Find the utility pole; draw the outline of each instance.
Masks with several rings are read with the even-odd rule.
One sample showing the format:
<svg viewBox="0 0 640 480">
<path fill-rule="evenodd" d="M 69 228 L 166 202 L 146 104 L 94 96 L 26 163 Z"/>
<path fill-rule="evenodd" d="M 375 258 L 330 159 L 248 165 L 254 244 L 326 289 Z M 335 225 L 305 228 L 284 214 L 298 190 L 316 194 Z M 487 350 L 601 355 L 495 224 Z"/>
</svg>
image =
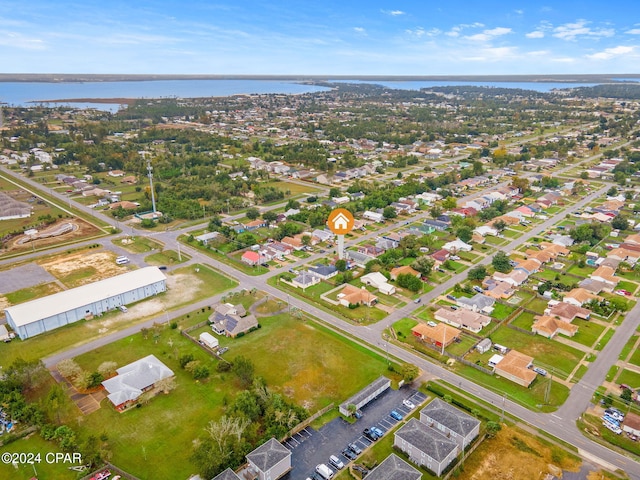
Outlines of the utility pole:
<svg viewBox="0 0 640 480">
<path fill-rule="evenodd" d="M 156 207 L 154 190 L 153 183 L 152 178 L 153 180 L 153 172 L 152 174 L 153 169 L 150 159 L 148 159 L 147 162 L 148 177 L 150 182 L 150 186 L 152 203 L 152 208 L 154 215 L 156 212 Z"/>
<path fill-rule="evenodd" d="M 506 402 L 505 394 L 503 392 L 502 401 L 502 408 L 500 424 L 501 423 L 504 421 L 505 401 Z"/>
</svg>

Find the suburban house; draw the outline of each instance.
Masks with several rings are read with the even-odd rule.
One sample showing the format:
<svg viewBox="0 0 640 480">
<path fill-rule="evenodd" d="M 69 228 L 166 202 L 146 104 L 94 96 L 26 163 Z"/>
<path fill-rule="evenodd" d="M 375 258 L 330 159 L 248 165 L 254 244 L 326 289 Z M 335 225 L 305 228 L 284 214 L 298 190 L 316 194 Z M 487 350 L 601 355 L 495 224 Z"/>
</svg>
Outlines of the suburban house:
<svg viewBox="0 0 640 480">
<path fill-rule="evenodd" d="M 411 461 L 420 466 L 424 466 L 439 476 L 455 458 L 458 452 L 458 444 L 444 435 L 426 425 L 415 418 L 411 418 L 408 422 L 395 432 L 394 437 L 394 447 L 398 448 L 408 455 Z"/>
<path fill-rule="evenodd" d="M 310 286 L 318 284 L 322 280 L 318 276 L 311 272 L 303 270 L 304 271 L 300 271 L 298 275 L 292 279 L 291 283 L 298 288 L 305 289 Z"/>
<path fill-rule="evenodd" d="M 374 260 L 375 258 L 360 252 L 353 250 L 346 250 L 346 257 L 350 260 L 357 266 L 361 268 L 364 268 L 368 262 Z"/>
<path fill-rule="evenodd" d="M 212 330 L 219 335 L 224 335 L 230 337 L 235 337 L 239 334 L 248 332 L 249 330 L 258 326 L 258 322 L 256 318 L 253 314 L 248 314 L 243 306 L 239 304 L 235 306 L 231 304 L 226 303 L 215 306 L 213 313 L 208 318 L 209 323 L 212 324 Z"/>
<path fill-rule="evenodd" d="M 377 257 L 385 252 L 385 249 L 376 245 L 364 244 L 366 245 L 357 245 L 357 252 L 373 257 Z"/>
<path fill-rule="evenodd" d="M 203 245 L 207 245 L 210 241 L 214 240 L 217 238 L 222 236 L 223 235 L 218 232 L 209 232 L 201 234 L 195 237 L 195 241 L 196 240 L 203 243 Z"/>
<path fill-rule="evenodd" d="M 511 349 L 494 368 L 495 374 L 505 378 L 525 387 L 529 387 L 537 375 L 534 371 L 529 368 L 533 365 L 533 358 Z"/>
<path fill-rule="evenodd" d="M 532 326 L 532 332 L 543 336 L 550 339 L 554 337 L 557 334 L 562 334 L 569 337 L 573 337 L 578 331 L 578 326 L 574 325 L 573 324 L 555 317 L 543 315 L 543 316 L 538 315 L 534 317 L 534 322 Z"/>
<path fill-rule="evenodd" d="M 261 256 L 258 252 L 248 250 L 248 251 L 244 252 L 242 256 L 241 257 L 241 261 L 251 266 L 259 265 L 257 264 L 261 263 Z"/>
<path fill-rule="evenodd" d="M 495 299 L 482 293 L 477 293 L 471 298 L 462 296 L 458 297 L 456 301 L 457 305 L 465 309 L 470 310 L 473 312 L 481 312 L 485 314 L 490 315 L 494 308 Z"/>
<path fill-rule="evenodd" d="M 407 266 L 402 266 L 391 269 L 390 274 L 391 280 L 397 280 L 397 277 L 402 274 L 408 274 L 419 278 L 421 273 L 417 271 L 410 266 L 406 265 Z"/>
<path fill-rule="evenodd" d="M 309 271 L 321 279 L 326 280 L 335 276 L 339 273 L 338 269 L 333 265 L 326 265 L 318 264 L 309 268 Z"/>
<path fill-rule="evenodd" d="M 461 331 L 444 323 L 438 323 L 435 327 L 431 327 L 423 323 L 419 323 L 412 328 L 412 334 L 424 342 L 440 348 L 448 346 L 461 336 Z"/>
<path fill-rule="evenodd" d="M 388 295 L 393 295 L 395 292 L 395 286 L 388 283 L 387 279 L 384 275 L 379 272 L 371 272 L 371 273 L 364 275 L 360 277 L 361 282 L 366 285 L 372 286 L 377 289 L 381 293 Z"/>
<path fill-rule="evenodd" d="M 467 252 L 471 251 L 473 247 L 471 245 L 464 242 L 459 239 L 455 240 L 447 243 L 442 246 L 442 249 L 454 254 L 458 252 L 463 251 Z"/>
<path fill-rule="evenodd" d="M 291 470 L 291 451 L 285 447 L 279 442 L 272 438 L 245 456 L 250 468 L 250 469 L 259 480 L 276 480 L 282 477 Z"/>
<path fill-rule="evenodd" d="M 431 254 L 431 256 L 437 264 L 441 264 L 448 260 L 451 255 L 450 252 L 444 249 L 441 249 Z"/>
<path fill-rule="evenodd" d="M 425 424 L 434 428 L 449 438 L 457 443 L 460 449 L 464 449 L 479 435 L 480 421 L 437 397 L 420 411 L 420 421 Z"/>
<path fill-rule="evenodd" d="M 368 210 L 363 213 L 363 218 L 374 222 L 380 223 L 384 222 L 384 217 L 382 213 L 373 212 Z"/>
<path fill-rule="evenodd" d="M 434 314 L 434 318 L 440 321 L 444 322 L 457 328 L 462 328 L 477 333 L 491 322 L 491 317 L 474 311 L 463 309 L 453 310 L 449 308 L 439 308 Z"/>
<path fill-rule="evenodd" d="M 506 299 L 512 296 L 515 291 L 514 285 L 510 283 L 502 281 L 498 281 L 491 277 L 486 277 L 483 281 L 482 285 L 484 290 L 484 294 L 492 298 L 497 299 Z"/>
<path fill-rule="evenodd" d="M 508 283 L 515 287 L 520 285 L 527 280 L 529 275 L 522 269 L 515 269 L 510 272 L 506 274 L 499 272 L 495 272 L 492 277 L 496 280 Z"/>
<path fill-rule="evenodd" d="M 564 302 L 557 302 L 552 305 L 550 301 L 548 307 L 543 314 L 556 317 L 567 322 L 572 322 L 577 317 L 586 320 L 590 320 L 591 311 L 585 308 Z"/>
<path fill-rule="evenodd" d="M 377 301 L 377 297 L 365 288 L 358 288 L 347 283 L 337 296 L 338 302 L 342 305 L 347 307 L 351 304 L 355 305 L 362 304 L 368 306 L 374 305 Z"/>
<path fill-rule="evenodd" d="M 392 453 L 376 467 L 367 474 L 367 480 L 420 480 L 422 477 L 422 473 L 396 455 Z"/>
<path fill-rule="evenodd" d="M 286 236 L 280 241 L 285 245 L 289 246 L 293 249 L 297 251 L 302 249 L 304 245 L 300 239 L 293 237 Z"/>
<path fill-rule="evenodd" d="M 426 219 L 423 223 L 428 226 L 438 231 L 443 231 L 447 230 L 450 226 L 450 224 L 446 222 L 439 220 L 430 219 Z"/>
<path fill-rule="evenodd" d="M 215 480 L 241 480 L 241 479 L 234 471 L 229 468 L 227 468 L 227 469 L 212 479 Z"/>
<path fill-rule="evenodd" d="M 599 281 L 604 282 L 608 286 L 603 290 L 610 292 L 614 290 L 621 279 L 615 276 L 615 269 L 607 266 L 602 265 L 595 270 L 595 271 L 591 273 L 590 278 Z"/>
<path fill-rule="evenodd" d="M 597 300 L 599 301 L 603 299 L 597 295 L 596 295 L 581 287 L 573 289 L 564 296 L 563 301 L 580 307 L 584 304 L 592 300 Z"/>
<path fill-rule="evenodd" d="M 149 355 L 145 357 L 120 368 L 116 370 L 117 374 L 116 376 L 102 382 L 103 386 L 108 393 L 107 397 L 119 412 L 121 412 L 131 405 L 145 392 L 152 390 L 156 383 L 160 381 L 174 376 L 175 373 L 153 355 Z"/>
<path fill-rule="evenodd" d="M 534 273 L 538 272 L 542 264 L 540 261 L 532 258 L 519 262 L 514 268 L 514 270 L 520 270 L 526 273 L 528 276 Z"/>
</svg>

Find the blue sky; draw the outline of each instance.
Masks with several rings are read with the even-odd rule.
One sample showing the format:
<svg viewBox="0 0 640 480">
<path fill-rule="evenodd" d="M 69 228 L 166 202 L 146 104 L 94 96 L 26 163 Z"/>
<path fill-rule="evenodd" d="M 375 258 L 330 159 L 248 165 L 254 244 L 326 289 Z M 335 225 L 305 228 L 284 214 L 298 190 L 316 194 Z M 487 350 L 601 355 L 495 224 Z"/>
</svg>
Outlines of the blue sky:
<svg viewBox="0 0 640 480">
<path fill-rule="evenodd" d="M 424 75 L 586 73 L 640 73 L 640 4 L 635 1 L 554 1 L 550 2 L 477 0 L 432 1 L 322 0 L 317 1 L 141 0 L 112 1 L 76 0 L 0 0 L 0 73 L 263 74 Z"/>
</svg>

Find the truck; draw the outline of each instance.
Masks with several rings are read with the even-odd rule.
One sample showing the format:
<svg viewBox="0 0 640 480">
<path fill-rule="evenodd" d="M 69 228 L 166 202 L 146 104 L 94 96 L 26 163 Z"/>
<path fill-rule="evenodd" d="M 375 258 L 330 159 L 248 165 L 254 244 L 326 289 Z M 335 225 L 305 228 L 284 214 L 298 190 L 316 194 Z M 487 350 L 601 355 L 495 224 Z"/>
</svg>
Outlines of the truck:
<svg viewBox="0 0 640 480">
<path fill-rule="evenodd" d="M 319 474 L 326 480 L 333 478 L 334 474 L 334 472 L 325 464 L 320 464 L 316 466 L 316 472 Z"/>
</svg>

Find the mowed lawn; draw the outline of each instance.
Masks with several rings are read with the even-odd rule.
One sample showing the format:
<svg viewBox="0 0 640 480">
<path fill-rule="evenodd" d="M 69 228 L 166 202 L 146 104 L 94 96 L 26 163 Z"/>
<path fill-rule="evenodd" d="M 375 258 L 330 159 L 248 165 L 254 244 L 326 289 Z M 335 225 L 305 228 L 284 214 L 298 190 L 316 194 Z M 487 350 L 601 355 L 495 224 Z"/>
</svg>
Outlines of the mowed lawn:
<svg viewBox="0 0 640 480">
<path fill-rule="evenodd" d="M 516 350 L 534 358 L 534 363 L 539 365 L 543 363 L 545 367 L 555 367 L 555 374 L 563 378 L 567 378 L 570 373 L 585 354 L 579 350 L 556 341 L 547 339 L 537 335 L 533 336 L 528 335 L 507 327 L 501 327 L 491 335 L 492 341 Z"/>
<path fill-rule="evenodd" d="M 338 404 L 378 377 L 388 372 L 386 359 L 354 344 L 348 343 L 332 331 L 313 323 L 290 318 L 288 314 L 282 314 L 259 320 L 263 327 L 240 339 L 222 339 L 221 344 L 230 348 L 227 359 L 232 360 L 239 355 L 252 359 L 256 365 L 256 374 L 264 377 L 268 385 L 294 399 L 296 403 L 308 407 L 313 412 L 333 402 Z"/>
<path fill-rule="evenodd" d="M 113 454 L 113 462 L 143 480 L 159 478 L 187 478 L 196 471 L 189 458 L 193 450 L 193 441 L 204 434 L 204 428 L 209 421 L 219 419 L 241 388 L 232 373 L 217 373 L 215 368 L 217 361 L 174 330 L 165 327 L 157 340 L 150 334 L 146 340 L 137 334 L 78 357 L 76 361 L 85 369 L 93 371 L 104 361 L 116 361 L 119 367 L 152 353 L 176 373 L 176 389 L 166 395 L 161 394 L 142 407 L 119 413 L 113 409 L 108 399 L 103 400 L 101 409 L 83 418 L 80 428 L 84 434 L 107 433 Z M 221 344 L 230 347 L 225 356 L 229 361 L 241 354 L 255 363 L 256 375 L 264 377 L 270 388 L 291 398 L 297 403 L 308 407 L 311 413 L 332 402 L 339 403 L 387 371 L 385 359 L 339 337 L 332 332 L 312 323 L 289 319 L 288 315 L 259 318 L 262 328 L 237 339 L 220 338 Z M 211 377 L 205 382 L 197 382 L 179 366 L 178 357 L 190 352 L 211 369 Z"/>
</svg>

